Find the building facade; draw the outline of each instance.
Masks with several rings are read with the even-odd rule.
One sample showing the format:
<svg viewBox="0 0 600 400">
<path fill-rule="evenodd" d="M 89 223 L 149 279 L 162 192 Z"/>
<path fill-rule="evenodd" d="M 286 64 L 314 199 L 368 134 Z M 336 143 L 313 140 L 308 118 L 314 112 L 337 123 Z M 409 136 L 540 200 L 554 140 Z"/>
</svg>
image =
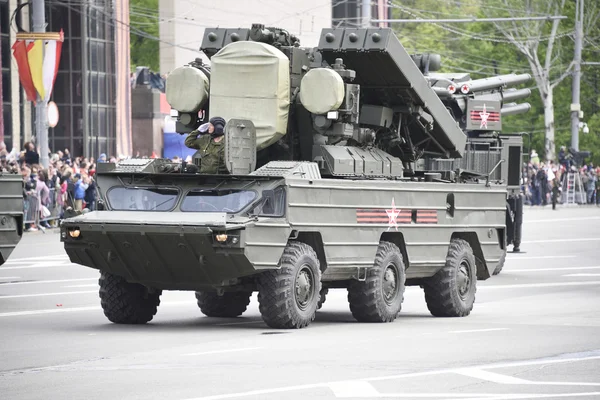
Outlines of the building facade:
<svg viewBox="0 0 600 400">
<path fill-rule="evenodd" d="M 365 0 L 307 0 L 291 2 L 278 0 L 252 0 L 246 1 L 226 0 L 210 3 L 200 0 L 159 0 L 160 71 L 160 73 L 167 74 L 174 69 L 192 61 L 198 57 L 204 58 L 199 50 L 205 28 L 218 26 L 225 27 L 250 27 L 254 22 L 286 29 L 300 38 L 301 45 L 317 46 L 321 29 L 332 27 L 361 27 L 363 22 Z M 390 8 L 386 0 L 372 0 L 370 13 L 371 19 L 388 19 L 390 15 Z M 386 27 L 388 23 L 379 23 L 372 25 Z"/>
<path fill-rule="evenodd" d="M 281 27 L 298 36 L 302 45 L 314 46 L 318 44 L 319 36 L 322 28 L 332 27 L 332 2 L 325 0 L 284 1 L 278 0 L 252 0 L 248 1 L 230 0 L 222 0 L 218 2 L 209 2 L 198 0 L 159 0 L 159 33 L 161 41 L 160 48 L 160 72 L 166 74 L 178 67 L 186 64 L 201 56 L 200 47 L 205 28 L 218 26 L 225 27 L 245 27 L 250 28 L 253 23 L 261 23 L 267 26 Z"/>
<path fill-rule="evenodd" d="M 46 12 L 47 32 L 65 31 L 59 68 L 51 98 L 57 105 L 59 113 L 58 125 L 48 129 L 48 143 L 51 152 L 68 149 L 73 156 L 98 157 L 102 152 L 111 155 L 131 152 L 130 125 L 129 54 L 128 0 L 90 0 L 86 2 L 79 0 L 46 0 Z M 13 147 L 22 148 L 24 142 L 35 139 L 35 130 L 33 122 L 35 118 L 33 104 L 26 100 L 20 85 L 18 71 L 12 59 L 11 47 L 15 40 L 16 25 L 8 23 L 17 7 L 25 1 L 17 0 L 0 0 L 0 18 L 2 29 L 2 78 L 4 140 L 9 150 Z M 30 16 L 28 7 L 24 7 L 14 18 L 24 30 L 30 31 Z"/>
</svg>

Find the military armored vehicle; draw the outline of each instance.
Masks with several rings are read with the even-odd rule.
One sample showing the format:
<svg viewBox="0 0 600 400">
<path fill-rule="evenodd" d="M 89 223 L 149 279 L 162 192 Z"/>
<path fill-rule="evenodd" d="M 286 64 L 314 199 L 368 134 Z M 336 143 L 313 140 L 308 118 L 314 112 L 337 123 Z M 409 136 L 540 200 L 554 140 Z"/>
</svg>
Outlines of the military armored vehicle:
<svg viewBox="0 0 600 400">
<path fill-rule="evenodd" d="M 0 211 L 0 265 L 4 264 L 20 241 L 23 233 L 23 220 L 24 216 L 23 197 L 23 183 L 21 175 L 4 173 L 0 172 Z"/>
<path fill-rule="evenodd" d="M 461 159 L 469 136 L 423 72 L 424 55 L 409 55 L 390 28 L 324 29 L 317 47 L 304 47 L 284 29 L 255 24 L 248 29 L 206 28 L 201 49 L 210 60 L 210 65 L 198 59 L 173 71 L 166 81 L 167 100 L 177 112 L 176 130 L 182 134 L 193 132 L 214 116 L 226 119 L 224 159 L 228 174 L 198 174 L 203 158 L 195 157 L 193 163 L 178 163 L 168 159 L 134 159 L 98 165 L 97 182 L 102 201 L 97 211 L 62 220 L 60 238 L 71 261 L 100 271 L 100 299 L 106 318 L 115 323 L 147 323 L 153 319 L 164 290 L 194 291 L 200 311 L 210 317 L 236 317 L 244 313 L 254 292 L 258 292 L 259 311 L 267 325 L 274 328 L 303 328 L 310 324 L 330 289 L 347 289 L 351 314 L 360 322 L 392 322 L 401 310 L 406 285 L 422 286 L 430 313 L 441 318 L 469 316 L 474 306 L 477 281 L 490 278 L 506 252 L 507 169 L 492 175 L 503 161 L 488 157 L 486 174 L 460 169 L 428 169 L 425 160 Z"/>
</svg>

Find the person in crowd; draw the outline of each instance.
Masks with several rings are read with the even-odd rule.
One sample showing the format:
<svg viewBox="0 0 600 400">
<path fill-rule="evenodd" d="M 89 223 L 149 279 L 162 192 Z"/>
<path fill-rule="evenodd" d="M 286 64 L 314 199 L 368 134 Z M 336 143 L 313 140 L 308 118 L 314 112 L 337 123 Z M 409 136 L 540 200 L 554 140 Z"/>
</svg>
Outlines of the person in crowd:
<svg viewBox="0 0 600 400">
<path fill-rule="evenodd" d="M 22 156 L 22 162 L 26 164 L 31 166 L 34 165 L 39 164 L 40 158 L 39 154 L 37 152 L 33 143 L 29 141 L 24 144 L 24 146 Z"/>
<path fill-rule="evenodd" d="M 86 204 L 86 208 L 90 211 L 94 211 L 95 210 L 96 202 L 97 191 L 95 179 L 93 177 L 89 176 L 88 177 L 88 186 L 86 189 L 85 193 L 84 200 Z"/>
<path fill-rule="evenodd" d="M 37 200 L 37 190 L 36 192 L 37 179 L 33 179 L 31 175 L 31 169 L 27 165 L 23 165 L 20 170 L 24 185 L 23 186 L 23 195 L 24 201 L 25 213 L 24 217 L 26 221 L 35 221 L 35 203 Z M 29 232 L 38 230 L 34 222 L 25 222 L 25 230 Z"/>
<path fill-rule="evenodd" d="M 74 174 L 74 206 L 75 204 L 74 210 L 79 211 L 83 211 L 83 204 L 85 197 L 85 193 L 89 185 L 88 182 L 87 175 L 82 176 L 80 173 Z"/>
</svg>

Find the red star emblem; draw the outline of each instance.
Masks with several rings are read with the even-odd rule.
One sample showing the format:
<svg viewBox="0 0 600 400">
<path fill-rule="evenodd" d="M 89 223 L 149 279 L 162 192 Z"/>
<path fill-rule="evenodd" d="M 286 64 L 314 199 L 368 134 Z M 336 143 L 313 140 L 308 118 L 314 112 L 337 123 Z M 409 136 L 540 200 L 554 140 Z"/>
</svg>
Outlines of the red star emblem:
<svg viewBox="0 0 600 400">
<path fill-rule="evenodd" d="M 484 111 L 479 113 L 479 114 L 481 118 L 481 123 L 480 128 L 486 127 L 485 128 L 489 127 L 487 125 L 488 119 L 490 115 L 491 114 L 486 111 L 486 107 L 484 103 L 483 110 Z"/>
<path fill-rule="evenodd" d="M 395 201 L 393 197 L 392 202 L 392 208 L 390 209 L 386 209 L 386 215 L 387 213 L 389 219 L 388 224 L 388 230 L 387 228 L 388 232 L 392 226 L 394 227 L 396 231 L 398 230 L 398 226 L 397 219 L 399 215 L 401 210 L 400 209 L 396 209 L 395 205 Z"/>
</svg>

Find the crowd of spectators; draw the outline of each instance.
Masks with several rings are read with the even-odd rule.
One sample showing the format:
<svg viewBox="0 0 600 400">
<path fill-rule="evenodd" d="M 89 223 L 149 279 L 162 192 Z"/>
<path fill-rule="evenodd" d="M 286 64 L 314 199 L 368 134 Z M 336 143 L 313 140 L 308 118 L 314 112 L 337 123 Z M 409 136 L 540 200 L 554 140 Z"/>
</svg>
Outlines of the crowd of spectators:
<svg viewBox="0 0 600 400">
<path fill-rule="evenodd" d="M 594 166 L 592 162 L 578 166 L 565 147 L 561 147 L 558 156 L 558 164 L 551 160 L 546 163 L 541 162 L 536 150 L 532 150 L 529 162 L 523 167 L 523 185 L 525 196 L 525 203 L 534 206 L 545 206 L 551 203 L 560 203 L 569 171 L 578 174 L 581 183 L 575 179 L 573 181 L 575 193 L 583 192 L 583 198 L 577 203 L 584 204 L 595 204 L 600 205 L 600 182 L 598 178 L 600 174 L 600 166 Z"/>
<path fill-rule="evenodd" d="M 95 158 L 72 157 L 68 148 L 63 151 L 50 152 L 49 165 L 47 169 L 40 164 L 40 156 L 32 142 L 25 143 L 22 151 L 13 150 L 8 152 L 4 143 L 0 142 L 0 170 L 5 173 L 20 173 L 23 178 L 23 197 L 30 205 L 32 201 L 37 202 L 37 207 L 33 208 L 39 211 L 39 223 L 29 222 L 24 223 L 26 231 L 35 231 L 39 229 L 52 228 L 57 226 L 57 219 L 62 218 L 65 209 L 70 206 L 75 210 L 82 210 L 87 207 L 92 212 L 95 208 L 97 197 L 97 189 L 94 177 L 96 168 L 96 162 Z M 59 209 L 59 214 L 55 220 L 46 218 L 52 213 L 51 209 Z M 106 155 L 102 154 L 97 162 L 106 162 Z M 111 161 L 115 161 L 114 157 Z"/>
</svg>

